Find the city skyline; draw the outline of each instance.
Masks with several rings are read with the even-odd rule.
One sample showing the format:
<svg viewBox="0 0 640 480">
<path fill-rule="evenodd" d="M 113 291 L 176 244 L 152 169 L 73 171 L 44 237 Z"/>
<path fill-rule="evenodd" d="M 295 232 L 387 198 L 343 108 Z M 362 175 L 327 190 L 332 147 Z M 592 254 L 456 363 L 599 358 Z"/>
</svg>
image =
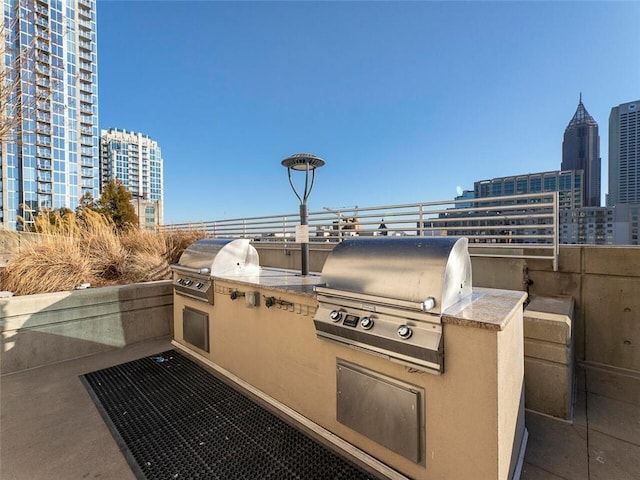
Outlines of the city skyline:
<svg viewBox="0 0 640 480">
<path fill-rule="evenodd" d="M 405 203 L 453 198 L 457 187 L 470 188 L 479 179 L 560 169 L 563 131 L 580 95 L 598 124 L 605 121 L 612 106 L 639 98 L 640 73 L 634 59 L 640 50 L 639 5 L 621 3 L 605 4 L 399 3 L 196 3 L 98 2 L 101 113 L 100 125 L 145 131 L 162 144 L 166 178 L 165 223 L 296 212 L 297 205 L 279 161 L 292 153 L 307 151 L 326 159 L 309 201 L 310 209 Z M 602 184 L 607 187 L 607 134 L 601 130 Z M 159 27 L 171 20 L 172 24 L 190 24 L 189 30 L 178 34 Z M 577 39 L 577 32 L 597 27 L 598 34 Z M 121 54 L 145 50 L 145 56 Z M 607 76 L 614 69 L 625 74 Z"/>
</svg>

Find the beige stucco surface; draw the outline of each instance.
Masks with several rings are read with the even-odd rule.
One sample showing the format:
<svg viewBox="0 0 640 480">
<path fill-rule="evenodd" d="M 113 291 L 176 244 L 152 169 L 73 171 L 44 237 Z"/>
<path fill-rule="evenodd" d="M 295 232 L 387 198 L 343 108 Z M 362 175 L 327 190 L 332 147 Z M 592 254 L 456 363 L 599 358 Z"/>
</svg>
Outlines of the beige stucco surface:
<svg viewBox="0 0 640 480">
<path fill-rule="evenodd" d="M 181 296 L 175 296 L 174 305 L 176 340 L 259 390 L 407 476 L 418 479 L 507 479 L 513 470 L 524 426 L 522 414 L 523 376 L 522 311 L 523 294 L 509 295 L 513 304 L 504 307 L 503 313 L 509 317 L 496 328 L 479 328 L 466 324 L 444 323 L 445 374 L 439 376 L 413 370 L 385 359 L 316 338 L 313 317 L 318 304 L 313 294 L 219 279 L 215 283 L 215 298 L 213 307 Z M 425 435 L 422 464 L 416 464 L 341 424 L 336 419 L 336 363 L 340 359 L 424 389 Z M 181 317 L 184 306 L 210 311 L 210 352 L 201 351 L 183 341 Z M 242 298 L 233 301 L 228 293 L 232 291 L 260 291 L 261 302 L 257 308 L 247 308 Z M 290 303 L 266 308 L 264 298 L 268 296 Z"/>
</svg>

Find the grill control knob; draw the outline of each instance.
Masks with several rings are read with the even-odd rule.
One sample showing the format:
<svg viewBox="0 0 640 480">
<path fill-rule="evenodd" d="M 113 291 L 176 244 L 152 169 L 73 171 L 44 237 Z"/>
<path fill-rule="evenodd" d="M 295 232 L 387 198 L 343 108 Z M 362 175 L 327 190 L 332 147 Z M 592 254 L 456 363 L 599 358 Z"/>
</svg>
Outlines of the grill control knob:
<svg viewBox="0 0 640 480">
<path fill-rule="evenodd" d="M 397 333 L 399 337 L 403 339 L 407 339 L 411 337 L 412 335 L 412 330 L 409 326 L 405 325 L 400 325 L 397 330 Z"/>
<path fill-rule="evenodd" d="M 360 322 L 360 326 L 365 330 L 369 330 L 370 329 L 374 326 L 374 322 L 373 318 L 369 317 L 363 317 Z"/>
<path fill-rule="evenodd" d="M 341 320 L 342 316 L 342 312 L 341 312 L 338 310 L 333 310 L 330 314 L 330 319 L 334 322 L 338 322 Z"/>
</svg>

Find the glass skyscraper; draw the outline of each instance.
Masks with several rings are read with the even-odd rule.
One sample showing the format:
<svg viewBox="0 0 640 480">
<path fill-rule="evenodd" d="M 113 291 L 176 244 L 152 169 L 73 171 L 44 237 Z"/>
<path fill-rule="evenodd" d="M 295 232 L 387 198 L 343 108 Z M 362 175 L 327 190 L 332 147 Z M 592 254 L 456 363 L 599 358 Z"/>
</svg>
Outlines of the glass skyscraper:
<svg viewBox="0 0 640 480">
<path fill-rule="evenodd" d="M 612 108 L 609 119 L 609 188 L 608 205 L 631 204 L 640 204 L 640 100 L 632 102 L 624 103 Z"/>
<path fill-rule="evenodd" d="M 599 147 L 599 132 L 597 123 L 583 105 L 581 96 L 576 112 L 565 130 L 563 139 L 561 171 L 582 170 L 584 174 L 584 181 L 583 206 L 601 206 L 601 163 Z"/>
<path fill-rule="evenodd" d="M 20 228 L 19 216 L 30 222 L 34 213 L 45 209 L 76 208 L 79 198 L 88 191 L 96 199 L 99 195 L 97 67 L 96 28 L 96 0 L 0 0 L 3 4 L 0 14 L 4 37 L 2 41 L 3 56 L 0 66 L 8 82 L 16 86 L 8 99 L 0 104 L 13 128 L 4 138 L 0 138 L 1 190 L 0 221 L 8 229 Z"/>
<path fill-rule="evenodd" d="M 119 180 L 132 195 L 134 206 L 140 221 L 140 226 L 151 228 L 163 224 L 163 161 L 160 148 L 155 140 L 144 134 L 115 129 L 101 131 L 101 186 L 114 179 Z"/>
</svg>

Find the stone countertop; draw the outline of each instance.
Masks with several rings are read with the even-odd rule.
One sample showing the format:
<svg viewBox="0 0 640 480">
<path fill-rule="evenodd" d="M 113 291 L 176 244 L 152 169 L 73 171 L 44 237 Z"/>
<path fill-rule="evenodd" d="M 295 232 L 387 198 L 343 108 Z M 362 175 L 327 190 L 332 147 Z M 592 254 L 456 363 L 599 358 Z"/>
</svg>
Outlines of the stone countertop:
<svg viewBox="0 0 640 480">
<path fill-rule="evenodd" d="M 444 312 L 442 318 L 442 323 L 494 330 L 503 330 L 512 318 L 516 309 L 523 310 L 523 303 L 527 296 L 527 292 L 474 287 L 471 297 L 455 304 Z"/>
<path fill-rule="evenodd" d="M 500 331 L 504 329 L 513 316 L 515 309 L 522 309 L 527 295 L 524 291 L 515 291 L 474 287 L 471 297 L 455 304 L 444 312 L 442 316 L 442 323 Z M 313 287 L 322 285 L 320 273 L 311 273 L 305 277 L 295 270 L 268 268 L 261 268 L 258 275 L 244 276 L 226 276 L 214 277 L 219 279 L 253 287 L 259 287 L 284 293 L 294 293 L 315 299 L 317 295 Z"/>
<path fill-rule="evenodd" d="M 262 287 L 271 290 L 287 293 L 295 292 L 302 295 L 316 298 L 314 287 L 318 285 L 322 285 L 320 273 L 311 273 L 306 276 L 302 276 L 299 271 L 293 270 L 262 267 L 257 275 L 243 276 L 225 276 L 213 277 L 221 280 L 230 281 L 243 285 L 255 287 Z"/>
</svg>

